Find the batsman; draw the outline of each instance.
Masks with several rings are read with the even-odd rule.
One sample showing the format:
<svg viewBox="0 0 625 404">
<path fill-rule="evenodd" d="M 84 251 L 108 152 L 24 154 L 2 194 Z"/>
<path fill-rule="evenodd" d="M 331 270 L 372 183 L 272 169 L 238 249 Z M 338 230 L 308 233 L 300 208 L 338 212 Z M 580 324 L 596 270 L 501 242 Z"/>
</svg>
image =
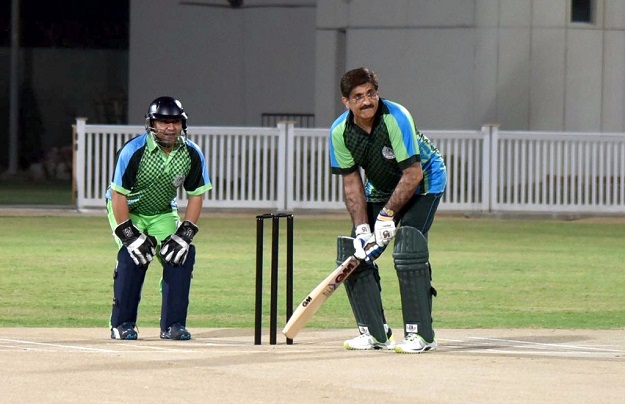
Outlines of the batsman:
<svg viewBox="0 0 625 404">
<path fill-rule="evenodd" d="M 344 348 L 354 350 L 389 349 L 399 353 L 419 353 L 435 349 L 437 345 L 432 323 L 432 297 L 437 294 L 431 283 L 432 278 L 427 237 L 446 185 L 446 168 L 442 156 L 429 139 L 418 131 L 411 115 L 406 108 L 395 102 L 378 97 L 378 76 L 368 68 L 362 67 L 345 72 L 340 82 L 341 100 L 347 110 L 334 121 L 330 129 L 330 161 L 333 174 L 342 175 L 346 207 L 352 219 L 352 238 L 338 237 L 337 264 L 353 254 L 362 263 L 344 283 L 360 336 L 344 341 Z M 400 290 L 404 328 L 403 341 L 397 344 L 385 317 L 381 296 L 382 291 L 378 266 L 374 260 L 380 256 L 394 237 L 394 245 L 392 255 Z"/>
<path fill-rule="evenodd" d="M 197 222 L 201 214 L 203 194 L 212 188 L 203 153 L 197 145 L 186 137 L 187 127 L 187 116 L 179 100 L 166 96 L 156 99 L 150 104 L 145 119 L 146 132 L 126 142 L 117 153 L 112 180 L 106 194 L 108 219 L 118 246 L 116 267 L 114 271 L 112 312 L 110 320 L 111 339 L 134 340 L 138 338 L 136 323 L 142 288 L 149 265 L 156 258 L 162 265 L 160 339 L 189 340 L 191 335 L 186 326 L 190 287 L 195 260 L 195 247 L 191 242 L 198 231 Z M 176 199 L 177 192 L 181 187 L 187 192 L 188 201 L 183 220 L 180 220 Z"/>
</svg>

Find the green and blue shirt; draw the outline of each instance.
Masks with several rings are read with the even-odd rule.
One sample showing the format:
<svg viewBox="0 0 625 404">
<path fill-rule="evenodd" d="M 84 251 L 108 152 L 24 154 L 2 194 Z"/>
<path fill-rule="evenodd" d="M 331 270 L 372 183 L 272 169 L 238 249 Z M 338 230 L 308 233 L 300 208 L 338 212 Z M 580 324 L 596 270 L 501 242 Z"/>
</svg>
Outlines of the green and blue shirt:
<svg viewBox="0 0 625 404">
<path fill-rule="evenodd" d="M 368 202 L 385 203 L 390 197 L 402 175 L 403 169 L 421 161 L 424 178 L 417 188 L 416 194 L 438 194 L 444 192 L 446 184 L 446 169 L 442 155 L 428 138 L 418 131 L 409 112 L 400 104 L 381 98 L 370 135 L 353 123 L 353 114 L 348 110 L 336 119 L 330 129 L 330 160 L 332 174 L 348 174 L 363 167 L 366 176 L 365 191 Z"/>
<path fill-rule="evenodd" d="M 131 214 L 152 215 L 169 212 L 177 209 L 176 198 L 178 188 L 182 186 L 189 196 L 201 195 L 212 188 L 204 156 L 197 144 L 188 139 L 180 140 L 169 155 L 162 151 L 151 135 L 145 133 L 128 141 L 117 153 L 113 177 L 106 195 L 107 200 L 111 200 L 111 189 L 126 196 Z"/>
</svg>

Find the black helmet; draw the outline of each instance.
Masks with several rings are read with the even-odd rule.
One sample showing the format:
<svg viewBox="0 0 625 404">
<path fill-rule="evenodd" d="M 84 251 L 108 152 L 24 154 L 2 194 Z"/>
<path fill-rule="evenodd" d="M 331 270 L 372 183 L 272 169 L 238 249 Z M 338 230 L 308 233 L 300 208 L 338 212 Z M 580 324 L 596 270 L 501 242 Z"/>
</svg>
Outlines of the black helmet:
<svg viewBox="0 0 625 404">
<path fill-rule="evenodd" d="M 153 120 L 156 119 L 162 120 L 167 119 L 178 119 L 182 121 L 182 127 L 185 132 L 187 128 L 186 122 L 188 118 L 181 104 L 177 99 L 167 96 L 163 96 L 156 99 L 150 104 L 146 117 L 146 130 L 150 131 L 153 127 Z"/>
</svg>

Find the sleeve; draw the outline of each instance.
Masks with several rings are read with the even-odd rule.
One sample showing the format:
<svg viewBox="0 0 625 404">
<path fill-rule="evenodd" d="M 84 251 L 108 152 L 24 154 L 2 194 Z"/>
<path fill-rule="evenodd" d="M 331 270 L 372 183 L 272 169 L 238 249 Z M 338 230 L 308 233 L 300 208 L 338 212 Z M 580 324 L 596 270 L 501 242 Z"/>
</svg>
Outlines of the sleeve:
<svg viewBox="0 0 625 404">
<path fill-rule="evenodd" d="M 185 179 L 184 188 L 189 196 L 193 196 L 200 195 L 212 189 L 211 181 L 209 176 L 206 162 L 203 154 L 197 145 L 189 140 L 187 147 L 188 150 L 191 163 L 189 173 Z"/>
<path fill-rule="evenodd" d="M 116 156 L 116 160 L 111 183 L 110 188 L 115 191 L 124 195 L 129 195 L 134 186 L 136 181 L 139 165 L 145 149 L 145 142 L 142 142 L 140 138 L 135 138 L 126 143 L 118 152 Z"/>
<path fill-rule="evenodd" d="M 347 112 L 334 122 L 330 129 L 329 144 L 329 148 L 331 171 L 334 174 L 347 174 L 354 171 L 358 168 L 354 160 L 352 155 L 346 146 L 344 136 L 346 122 Z"/>
<path fill-rule="evenodd" d="M 402 170 L 413 164 L 421 160 L 419 148 L 418 135 L 412 116 L 406 108 L 398 104 L 389 101 L 387 104 L 390 113 L 384 117 L 388 132 L 390 141 L 398 164 Z"/>
</svg>

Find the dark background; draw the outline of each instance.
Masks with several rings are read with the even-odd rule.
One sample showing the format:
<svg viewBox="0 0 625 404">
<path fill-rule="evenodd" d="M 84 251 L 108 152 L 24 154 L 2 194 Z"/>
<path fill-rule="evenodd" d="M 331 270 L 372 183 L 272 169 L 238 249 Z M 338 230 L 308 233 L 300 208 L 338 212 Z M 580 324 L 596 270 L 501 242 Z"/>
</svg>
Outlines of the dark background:
<svg viewBox="0 0 625 404">
<path fill-rule="evenodd" d="M 50 147 L 51 139 L 67 138 L 64 144 L 53 144 L 58 147 L 69 145 L 66 128 L 70 123 L 67 117 L 58 115 L 51 117 L 52 123 L 45 121 L 43 108 L 50 110 L 50 102 L 63 103 L 72 111 L 86 108 L 84 101 L 69 97 L 68 94 L 82 94 L 85 90 L 85 83 L 75 79 L 74 88 L 64 86 L 55 100 L 45 99 L 35 92 L 33 84 L 35 77 L 33 65 L 34 55 L 41 54 L 42 50 L 52 51 L 85 50 L 83 61 L 92 58 L 93 52 L 112 50 L 127 54 L 129 45 L 129 0 L 91 0 L 87 1 L 71 0 L 58 1 L 20 0 L 18 88 L 18 170 L 28 170 L 33 163 L 40 163 L 49 158 Z M 11 0 L 0 1 L 0 47 L 4 48 L 8 56 L 11 45 Z M 0 139 L 8 141 L 10 90 L 8 84 L 0 102 L 0 121 L 7 127 Z M 59 76 L 58 57 L 42 69 L 50 68 L 50 86 L 54 87 Z M 8 165 L 9 157 L 6 149 L 0 158 L 0 174 Z M 95 80 L 106 79 L 110 66 L 101 65 L 95 68 L 103 71 Z M 121 69 L 116 76 L 127 77 L 127 68 L 122 63 L 115 69 Z M 125 94 L 119 96 L 124 114 L 121 119 L 125 119 Z M 10 57 L 6 57 L 7 65 L 1 68 L 9 73 Z M 81 62 L 75 58 L 67 60 L 68 66 Z M 99 105 L 103 111 L 110 105 L 102 100 Z M 55 125 L 62 121 L 61 133 Z M 93 65 L 85 64 L 85 69 L 94 69 Z"/>
<path fill-rule="evenodd" d="M 38 0 L 20 0 L 20 47 L 78 48 L 93 49 L 128 49 L 129 37 L 129 0 L 87 0 L 42 1 Z M 0 46 L 9 47 L 11 26 L 11 0 L 5 0 L 0 7 Z"/>
</svg>

